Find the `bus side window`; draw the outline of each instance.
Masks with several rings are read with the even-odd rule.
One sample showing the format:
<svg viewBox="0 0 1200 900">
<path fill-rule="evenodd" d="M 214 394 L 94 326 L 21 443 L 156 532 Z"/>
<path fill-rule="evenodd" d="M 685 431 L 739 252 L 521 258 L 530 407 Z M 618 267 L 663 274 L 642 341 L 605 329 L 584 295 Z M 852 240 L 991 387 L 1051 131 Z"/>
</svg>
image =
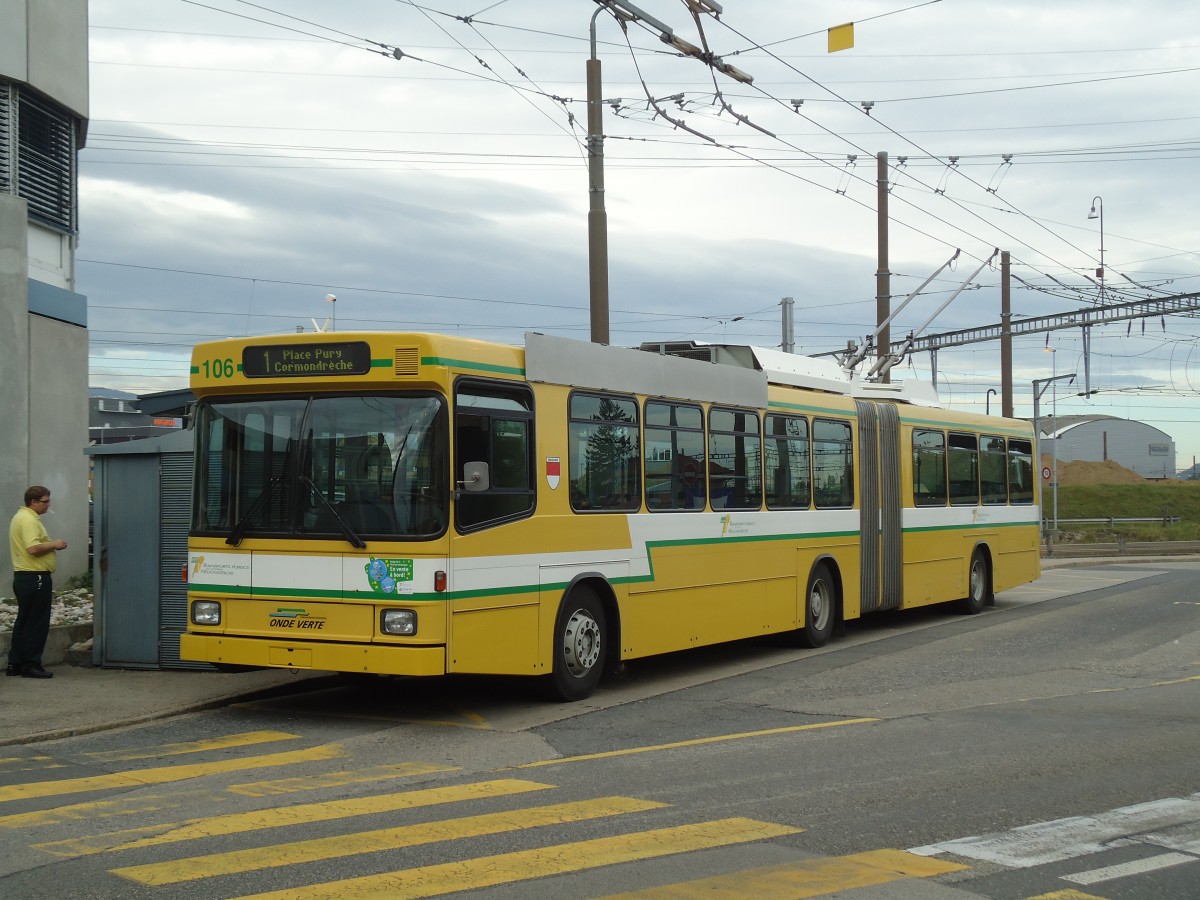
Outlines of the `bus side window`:
<svg viewBox="0 0 1200 900">
<path fill-rule="evenodd" d="M 470 462 L 485 462 L 489 468 L 489 488 L 485 491 L 475 492 L 456 491 L 456 524 L 460 531 L 470 531 L 530 515 L 534 509 L 535 496 L 533 416 L 531 391 L 525 386 L 463 379 L 457 386 L 455 397 L 455 481 L 461 484 L 464 479 L 464 466 Z"/>
<path fill-rule="evenodd" d="M 978 440 L 977 435 L 951 432 L 949 438 L 948 472 L 949 476 L 950 500 L 952 505 L 974 505 L 979 503 L 979 483 Z"/>
<path fill-rule="evenodd" d="M 757 413 L 740 410 L 712 408 L 709 414 L 709 444 L 708 461 L 710 506 L 714 509 L 760 509 L 762 502 L 762 444 Z"/>
<path fill-rule="evenodd" d="M 820 508 L 847 508 L 852 506 L 854 501 L 853 484 L 853 449 L 850 422 L 838 420 L 813 419 L 813 480 L 815 507 Z"/>
<path fill-rule="evenodd" d="M 702 511 L 706 505 L 706 457 L 703 415 L 701 407 L 664 401 L 647 400 L 644 409 L 644 476 L 647 507 L 651 510 L 679 510 Z"/>
<path fill-rule="evenodd" d="M 630 511 L 641 506 L 640 461 L 641 457 L 637 402 L 631 397 L 575 392 L 569 400 L 569 478 L 571 507 L 576 511 Z"/>
<path fill-rule="evenodd" d="M 945 506 L 947 501 L 946 470 L 946 441 L 944 432 L 922 429 L 914 429 L 912 436 L 913 454 L 913 482 L 914 506 Z"/>
<path fill-rule="evenodd" d="M 988 505 L 1006 504 L 1008 500 L 1007 469 L 1005 442 L 1001 436 L 985 436 L 981 438 L 980 471 L 982 502 Z"/>
<path fill-rule="evenodd" d="M 769 509 L 807 509 L 810 504 L 811 485 L 809 432 L 807 419 L 797 416 L 787 416 L 779 414 L 768 414 L 766 418 L 766 504 Z"/>
<path fill-rule="evenodd" d="M 1032 441 L 1023 439 L 1009 439 L 1008 444 L 1009 498 L 1010 504 L 1032 504 L 1034 497 L 1034 477 Z"/>
</svg>

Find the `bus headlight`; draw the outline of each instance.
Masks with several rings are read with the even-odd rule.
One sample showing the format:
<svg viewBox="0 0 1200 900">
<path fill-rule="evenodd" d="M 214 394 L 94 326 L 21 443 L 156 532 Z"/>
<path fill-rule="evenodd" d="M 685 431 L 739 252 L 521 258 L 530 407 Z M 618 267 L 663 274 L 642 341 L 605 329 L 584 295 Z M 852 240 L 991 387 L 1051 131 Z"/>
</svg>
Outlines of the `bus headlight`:
<svg viewBox="0 0 1200 900">
<path fill-rule="evenodd" d="M 191 607 L 191 620 L 193 624 L 209 626 L 221 625 L 221 604 L 217 601 L 209 601 L 199 600 L 194 602 Z"/>
<path fill-rule="evenodd" d="M 380 623 L 380 629 L 383 634 L 411 636 L 417 634 L 417 615 L 414 610 L 396 609 L 386 609 L 381 612 Z"/>
</svg>

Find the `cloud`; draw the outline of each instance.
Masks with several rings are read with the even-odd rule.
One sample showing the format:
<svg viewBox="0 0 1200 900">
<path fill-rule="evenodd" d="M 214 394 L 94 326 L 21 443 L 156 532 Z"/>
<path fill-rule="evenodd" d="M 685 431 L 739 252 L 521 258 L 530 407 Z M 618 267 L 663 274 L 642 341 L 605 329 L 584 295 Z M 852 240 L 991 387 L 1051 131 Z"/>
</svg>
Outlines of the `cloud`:
<svg viewBox="0 0 1200 900">
<path fill-rule="evenodd" d="M 1086 217 L 1093 197 L 1103 197 L 1108 290 L 1127 300 L 1198 289 L 1200 230 L 1186 200 L 1200 188 L 1193 98 L 1200 85 L 1191 8 L 1165 0 L 1103 9 L 1081 3 L 934 4 L 907 10 L 871 3 L 860 9 L 854 50 L 825 54 L 823 28 L 846 20 L 843 6 L 746 0 L 703 27 L 710 46 L 756 78 L 750 86 L 714 79 L 700 63 L 673 55 L 636 24 L 624 34 L 603 12 L 595 23 L 603 68 L 605 184 L 613 341 L 626 344 L 691 336 L 778 345 L 780 298 L 796 298 L 797 342 L 807 353 L 838 349 L 875 328 L 876 152 L 889 153 L 891 289 L 897 303 L 961 248 L 961 259 L 896 319 L 894 339 L 926 321 L 994 247 L 1012 251 L 1015 312 L 1044 316 L 1090 305 L 1098 290 L 1083 277 L 1099 264 L 1099 223 Z M 530 328 L 586 339 L 588 332 L 588 183 L 583 75 L 591 8 L 540 0 L 492 7 L 470 24 L 400 4 L 296 2 L 287 11 L 310 24 L 238 7 L 236 16 L 184 4 L 92 0 L 92 120 L 82 162 L 79 289 L 90 297 L 96 375 L 127 368 L 185 380 L 187 347 L 209 337 L 289 331 L 329 314 L 324 294 L 336 292 L 338 327 L 418 328 L 514 341 Z M 1190 392 L 1195 320 L 1177 316 L 1158 327 L 1097 326 L 1091 333 L 1094 378 L 1115 390 L 1137 375 Z M 998 385 L 998 347 L 982 344 L 938 353 L 939 380 L 956 405 L 983 408 L 987 388 Z M 931 332 L 999 322 L 999 275 L 991 266 L 933 321 Z M 1018 412 L 1030 406 L 1030 382 L 1051 372 L 1039 335 L 1017 342 Z M 1150 398 L 1134 412 L 1181 436 L 1183 414 Z M 652 4 L 688 41 L 702 41 L 682 7 Z M 1066 358 L 1081 358 L 1082 332 L 1067 328 L 1050 336 Z M 671 115 L 712 140 L 697 137 L 655 112 L 646 91 Z M 1083 409 L 1121 412 L 1098 394 Z M 914 376 L 931 378 L 927 357 L 915 361 Z M 141 376 L 125 373 L 111 386 L 128 388 Z M 1200 453 L 1200 428 L 1187 446 Z"/>
</svg>

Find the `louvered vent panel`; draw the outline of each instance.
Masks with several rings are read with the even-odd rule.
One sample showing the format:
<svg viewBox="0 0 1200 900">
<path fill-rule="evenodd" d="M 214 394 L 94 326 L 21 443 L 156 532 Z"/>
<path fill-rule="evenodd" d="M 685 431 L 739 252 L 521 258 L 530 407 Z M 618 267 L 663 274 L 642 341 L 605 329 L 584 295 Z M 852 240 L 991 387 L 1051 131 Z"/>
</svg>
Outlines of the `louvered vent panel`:
<svg viewBox="0 0 1200 900">
<path fill-rule="evenodd" d="M 15 93 L 7 82 L 0 81 L 0 193 L 15 193 L 15 176 L 16 140 L 14 131 L 15 109 Z"/>
<path fill-rule="evenodd" d="M 394 359 L 394 367 L 395 375 L 413 377 L 418 374 L 419 366 L 419 356 L 418 349 L 414 347 L 395 348 Z"/>
</svg>

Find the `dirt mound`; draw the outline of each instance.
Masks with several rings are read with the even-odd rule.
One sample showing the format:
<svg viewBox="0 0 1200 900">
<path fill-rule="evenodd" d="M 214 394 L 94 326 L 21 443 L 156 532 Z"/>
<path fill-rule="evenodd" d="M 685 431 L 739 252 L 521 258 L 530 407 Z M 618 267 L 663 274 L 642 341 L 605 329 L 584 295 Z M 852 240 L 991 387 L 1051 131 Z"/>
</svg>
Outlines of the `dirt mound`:
<svg viewBox="0 0 1200 900">
<path fill-rule="evenodd" d="M 1058 460 L 1058 484 L 1099 484 L 1144 483 L 1146 479 L 1112 460 L 1096 461 L 1072 461 Z M 1042 455 L 1042 466 L 1051 466 L 1052 462 L 1049 455 Z"/>
</svg>

